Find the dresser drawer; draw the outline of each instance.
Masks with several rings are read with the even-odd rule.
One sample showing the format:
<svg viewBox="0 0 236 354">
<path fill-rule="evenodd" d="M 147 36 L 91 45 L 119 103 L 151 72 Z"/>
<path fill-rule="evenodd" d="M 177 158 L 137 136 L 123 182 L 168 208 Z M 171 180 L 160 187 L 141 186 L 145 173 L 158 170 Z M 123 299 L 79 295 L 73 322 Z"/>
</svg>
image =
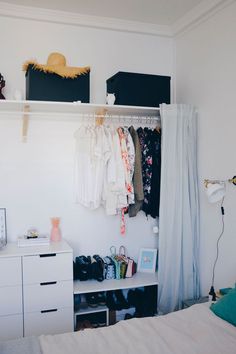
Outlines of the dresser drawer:
<svg viewBox="0 0 236 354">
<path fill-rule="evenodd" d="M 0 316 L 0 340 L 6 340 L 18 338 L 23 337 L 23 316 L 21 315 L 12 315 L 8 316 Z"/>
<path fill-rule="evenodd" d="M 47 254 L 32 256 L 23 256 L 23 284 L 35 284 L 45 282 L 57 281 L 66 280 L 73 280 L 73 262 L 72 253 L 60 253 L 58 254 L 55 253 L 51 254 Z"/>
<path fill-rule="evenodd" d="M 73 308 L 65 308 L 63 309 L 51 309 L 51 312 L 46 312 L 42 313 L 40 312 L 26 313 L 24 317 L 24 322 L 25 326 L 24 335 L 27 336 L 46 334 L 53 334 L 69 332 L 73 332 Z"/>
<path fill-rule="evenodd" d="M 22 281 L 21 268 L 21 257 L 10 257 L 8 258 L 0 258 L 0 289 L 1 287 L 8 286 L 21 285 Z"/>
<path fill-rule="evenodd" d="M 22 287 L 20 286 L 12 286 L 8 287 L 0 288 L 0 316 L 2 315 L 6 315 L 17 314 L 22 313 Z"/>
<path fill-rule="evenodd" d="M 73 307 L 73 280 L 67 281 L 55 282 L 38 284 L 26 285 L 24 287 L 24 311 L 27 312 L 39 311 L 54 308 Z"/>
</svg>

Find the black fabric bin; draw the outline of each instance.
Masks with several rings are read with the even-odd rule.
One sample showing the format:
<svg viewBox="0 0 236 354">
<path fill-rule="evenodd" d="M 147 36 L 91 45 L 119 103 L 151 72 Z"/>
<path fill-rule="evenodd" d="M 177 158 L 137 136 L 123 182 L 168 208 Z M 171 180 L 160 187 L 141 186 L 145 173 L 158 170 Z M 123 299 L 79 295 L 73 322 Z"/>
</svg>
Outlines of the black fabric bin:
<svg viewBox="0 0 236 354">
<path fill-rule="evenodd" d="M 154 75 L 144 74 L 125 72 L 120 71 L 106 81 L 107 85 L 107 93 L 114 93 L 116 97 L 115 104 L 118 105 L 126 105 L 141 106 L 158 107 L 162 103 L 170 104 L 170 87 L 171 77 L 167 76 Z"/>
<path fill-rule="evenodd" d="M 89 91 L 90 89 L 89 84 L 90 72 L 80 75 L 75 78 L 64 78 L 56 74 L 52 73 L 47 73 L 33 68 L 33 65 L 29 65 L 26 74 L 26 99 L 29 100 L 54 101 L 60 101 L 67 102 L 80 101 L 83 103 L 89 103 Z"/>
</svg>

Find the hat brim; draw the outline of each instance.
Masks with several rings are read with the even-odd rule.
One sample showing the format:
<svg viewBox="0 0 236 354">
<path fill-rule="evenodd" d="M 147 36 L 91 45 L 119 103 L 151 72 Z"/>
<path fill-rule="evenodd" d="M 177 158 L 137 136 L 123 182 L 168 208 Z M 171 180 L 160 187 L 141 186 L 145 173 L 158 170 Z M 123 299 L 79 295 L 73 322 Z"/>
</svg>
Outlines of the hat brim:
<svg viewBox="0 0 236 354">
<path fill-rule="evenodd" d="M 48 65 L 38 64 L 37 62 L 33 61 L 28 61 L 23 64 L 23 71 L 27 71 L 29 66 L 32 65 L 34 70 L 37 70 L 42 71 L 46 73 L 53 73 L 58 75 L 64 78 L 75 78 L 81 75 L 82 75 L 86 74 L 90 72 L 90 68 L 89 66 L 83 67 L 71 67 L 60 65 Z"/>
</svg>

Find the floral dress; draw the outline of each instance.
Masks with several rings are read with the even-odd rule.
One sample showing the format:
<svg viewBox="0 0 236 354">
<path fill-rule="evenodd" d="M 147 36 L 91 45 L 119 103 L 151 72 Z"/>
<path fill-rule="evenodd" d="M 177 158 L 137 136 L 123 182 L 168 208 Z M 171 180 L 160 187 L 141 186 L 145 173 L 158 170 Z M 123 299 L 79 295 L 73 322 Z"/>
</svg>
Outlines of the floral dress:
<svg viewBox="0 0 236 354">
<path fill-rule="evenodd" d="M 120 141 L 121 154 L 122 158 L 125 175 L 125 183 L 127 194 L 128 199 L 130 195 L 134 194 L 133 186 L 131 176 L 130 174 L 131 168 L 127 146 L 126 139 L 126 135 L 123 128 L 121 126 L 117 129 Z M 121 222 L 120 231 L 122 235 L 124 235 L 126 230 L 125 225 L 125 220 L 124 215 L 126 211 L 127 213 L 127 207 L 121 209 Z"/>
<path fill-rule="evenodd" d="M 134 192 L 133 180 L 135 161 L 135 149 L 134 145 L 133 140 L 128 129 L 128 127 L 125 127 L 123 128 L 126 141 L 127 150 L 128 154 L 129 166 L 129 172 L 128 170 L 130 177 L 131 189 L 128 195 L 128 205 L 133 204 L 135 203 Z"/>
<path fill-rule="evenodd" d="M 142 208 L 144 212 L 145 212 L 147 216 L 149 213 L 149 207 L 151 194 L 152 174 L 152 165 L 153 161 L 152 156 L 152 130 L 147 128 L 140 128 L 137 130 L 139 138 L 142 154 L 142 171 L 143 181 L 144 199 Z"/>
</svg>

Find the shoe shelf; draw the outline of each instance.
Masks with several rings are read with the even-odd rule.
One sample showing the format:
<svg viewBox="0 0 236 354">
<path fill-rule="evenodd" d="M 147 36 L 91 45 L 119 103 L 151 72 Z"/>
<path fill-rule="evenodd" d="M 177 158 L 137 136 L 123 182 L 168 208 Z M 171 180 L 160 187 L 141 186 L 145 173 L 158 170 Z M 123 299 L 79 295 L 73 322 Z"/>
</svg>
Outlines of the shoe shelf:
<svg viewBox="0 0 236 354">
<path fill-rule="evenodd" d="M 158 278 L 157 273 L 143 273 L 139 272 L 134 274 L 132 278 L 121 279 L 119 280 L 115 279 L 110 280 L 106 280 L 99 282 L 96 280 L 79 281 L 79 280 L 74 281 L 74 294 L 84 294 L 96 292 L 111 291 L 111 290 L 128 289 L 142 287 L 156 285 L 158 285 Z"/>
<path fill-rule="evenodd" d="M 77 326 L 77 321 L 80 316 L 89 315 L 93 314 L 100 313 L 104 312 L 106 320 L 105 321 L 105 326 L 109 326 L 109 310 L 107 306 L 103 306 L 99 305 L 95 307 L 89 307 L 87 303 L 83 302 L 85 303 L 81 303 L 78 309 L 75 309 L 74 314 L 74 326 L 75 330 Z M 98 327 L 100 327 L 99 324 Z"/>
<path fill-rule="evenodd" d="M 132 278 L 129 278 L 117 280 L 118 279 L 110 280 L 106 280 L 99 282 L 96 280 L 79 281 L 79 280 L 74 281 L 74 295 L 84 295 L 92 293 L 109 291 L 116 290 L 123 290 L 128 289 L 139 288 L 149 286 L 158 286 L 158 280 L 157 273 L 143 273 L 139 272 L 134 274 Z M 102 306 L 100 305 L 91 307 L 85 302 L 81 302 L 78 308 L 74 312 L 74 316 L 75 328 L 79 316 L 85 315 L 89 315 L 101 312 L 106 312 L 106 325 L 109 326 L 109 310 L 107 306 Z M 117 311 L 121 314 L 122 311 Z M 127 312 L 127 308 L 125 311 Z"/>
</svg>

